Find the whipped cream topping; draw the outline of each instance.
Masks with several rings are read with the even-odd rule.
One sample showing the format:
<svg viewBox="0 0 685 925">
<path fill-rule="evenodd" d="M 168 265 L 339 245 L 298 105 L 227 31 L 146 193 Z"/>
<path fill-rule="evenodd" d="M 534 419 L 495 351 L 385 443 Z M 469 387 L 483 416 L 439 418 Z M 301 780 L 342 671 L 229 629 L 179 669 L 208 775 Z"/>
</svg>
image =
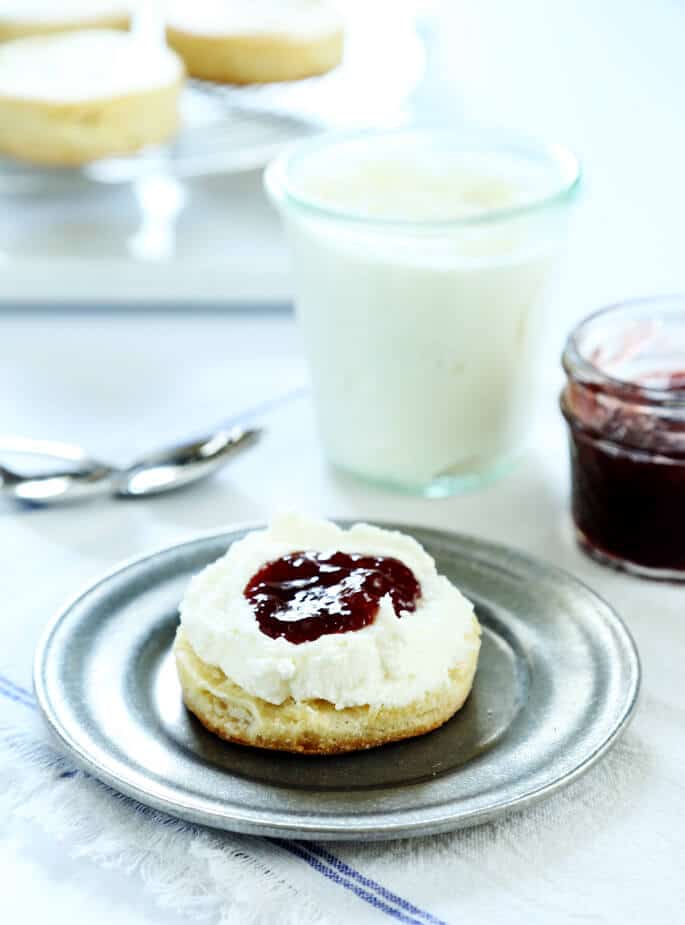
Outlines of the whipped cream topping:
<svg viewBox="0 0 685 925">
<path fill-rule="evenodd" d="M 15 21 L 40 25 L 49 25 L 57 23 L 76 23 L 92 21 L 100 17 L 125 16 L 130 14 L 132 5 L 130 0 L 58 0 L 0 0 L 0 22 Z"/>
<path fill-rule="evenodd" d="M 181 624 L 192 647 L 202 660 L 221 669 L 233 681 L 253 695 L 278 705 L 290 697 L 296 700 L 324 699 L 341 709 L 351 706 L 402 706 L 447 683 L 449 671 L 470 660 L 479 647 L 479 627 L 470 602 L 444 577 L 437 573 L 434 561 L 415 540 L 401 533 L 359 523 L 347 531 L 330 522 L 290 514 L 277 517 L 268 529 L 254 532 L 231 546 L 224 556 L 194 577 L 180 606 Z M 251 578 L 263 565 L 291 552 L 302 550 L 335 551 L 397 558 L 412 570 L 423 591 L 414 611 L 397 617 L 388 594 L 381 599 L 375 621 L 361 630 L 323 636 L 311 642 L 293 644 L 282 638 L 272 639 L 260 631 L 253 609 L 242 592 Z"/>
<path fill-rule="evenodd" d="M 337 32 L 341 27 L 341 20 L 334 10 L 319 0 L 253 0 L 249 3 L 237 4 L 227 3 L 223 0 L 193 0 L 192 4 L 184 0 L 179 0 L 171 8 L 167 16 L 167 23 L 173 28 L 200 35 L 262 36 L 267 35 L 291 36 L 295 38 L 310 38 Z"/>
<path fill-rule="evenodd" d="M 169 48 L 120 31 L 103 29 L 72 32 L 18 39 L 0 46 L 0 94 L 7 97 L 61 103 L 112 98 L 136 92 L 171 86 L 182 78 L 183 67 L 177 55 Z"/>
</svg>

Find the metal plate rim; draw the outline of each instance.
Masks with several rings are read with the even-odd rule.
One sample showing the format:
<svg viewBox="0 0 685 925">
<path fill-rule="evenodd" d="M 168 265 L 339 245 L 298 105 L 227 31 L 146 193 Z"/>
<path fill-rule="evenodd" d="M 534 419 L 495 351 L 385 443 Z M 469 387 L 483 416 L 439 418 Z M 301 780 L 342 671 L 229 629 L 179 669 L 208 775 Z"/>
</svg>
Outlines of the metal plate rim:
<svg viewBox="0 0 685 925">
<path fill-rule="evenodd" d="M 87 584 L 53 615 L 46 626 L 36 648 L 33 667 L 33 683 L 38 705 L 51 733 L 77 765 L 117 791 L 159 811 L 191 822 L 242 833 L 277 837 L 292 836 L 305 840 L 357 840 L 361 838 L 379 840 L 428 835 L 472 826 L 531 806 L 571 784 L 594 766 L 611 748 L 624 732 L 634 715 L 641 684 L 641 667 L 637 647 L 624 621 L 604 599 L 582 581 L 561 568 L 503 545 L 464 534 L 423 525 L 372 520 L 383 528 L 434 535 L 437 541 L 447 539 L 463 544 L 473 544 L 478 548 L 471 558 L 483 561 L 485 556 L 503 557 L 526 569 L 542 570 L 549 575 L 556 574 L 567 583 L 571 582 L 596 599 L 619 638 L 628 669 L 627 697 L 610 733 L 599 746 L 572 769 L 527 792 L 492 804 L 485 809 L 443 811 L 443 806 L 425 807 L 420 820 L 374 821 L 372 825 L 357 824 L 352 830 L 347 822 L 327 825 L 302 818 L 280 821 L 271 818 L 271 813 L 253 809 L 242 813 L 232 806 L 230 815 L 205 808 L 197 809 L 190 802 L 158 796 L 155 792 L 110 772 L 107 768 L 81 748 L 64 727 L 50 697 L 46 682 L 46 667 L 49 661 L 52 641 L 63 620 L 82 599 L 114 577 L 131 568 L 169 553 L 233 535 L 237 532 L 265 528 L 262 522 L 243 522 L 230 525 L 223 529 L 204 532 L 179 543 L 168 544 L 142 556 L 131 557 L 113 567 L 95 581 Z M 356 521 L 349 519 L 335 519 L 341 526 L 348 526 Z"/>
</svg>

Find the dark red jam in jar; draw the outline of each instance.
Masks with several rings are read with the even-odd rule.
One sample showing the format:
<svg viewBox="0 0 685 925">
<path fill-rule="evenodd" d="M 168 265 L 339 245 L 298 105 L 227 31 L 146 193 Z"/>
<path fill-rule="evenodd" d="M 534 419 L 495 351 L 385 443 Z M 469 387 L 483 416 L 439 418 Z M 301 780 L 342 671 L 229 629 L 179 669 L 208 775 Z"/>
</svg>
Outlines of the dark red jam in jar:
<svg viewBox="0 0 685 925">
<path fill-rule="evenodd" d="M 406 611 L 414 611 L 421 592 L 420 585 L 412 571 L 400 561 L 391 557 L 369 556 L 339 552 L 329 553 L 304 551 L 294 552 L 268 563 L 251 578 L 244 590 L 244 595 L 251 604 L 262 632 L 272 638 L 282 637 L 294 644 L 312 641 L 323 635 L 358 630 L 372 623 L 376 616 L 381 598 L 389 594 L 398 618 Z"/>
<path fill-rule="evenodd" d="M 589 317 L 571 334 L 562 359 L 569 379 L 561 397 L 561 409 L 569 425 L 573 516 L 580 545 L 598 560 L 646 577 L 685 581 L 685 295 L 681 298 L 642 300 L 609 308 Z"/>
</svg>

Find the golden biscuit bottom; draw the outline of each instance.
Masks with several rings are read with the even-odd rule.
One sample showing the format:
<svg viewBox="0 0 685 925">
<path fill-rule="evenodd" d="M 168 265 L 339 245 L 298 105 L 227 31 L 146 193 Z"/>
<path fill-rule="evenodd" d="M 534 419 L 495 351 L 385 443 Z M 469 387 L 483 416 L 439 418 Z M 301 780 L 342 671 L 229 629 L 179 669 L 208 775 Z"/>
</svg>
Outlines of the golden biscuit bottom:
<svg viewBox="0 0 685 925">
<path fill-rule="evenodd" d="M 177 132 L 179 125 L 179 100 L 181 80 L 168 86 L 135 92 L 125 96 L 65 103 L 17 99 L 0 96 L 0 154 L 39 164 L 62 166 L 78 166 L 102 158 L 131 154 L 148 145 L 165 143 Z"/>
<path fill-rule="evenodd" d="M 344 36 L 342 29 L 312 37 L 302 37 L 283 35 L 205 35 L 190 33 L 170 25 L 166 29 L 167 42 L 184 60 L 187 71 L 191 76 L 208 80 L 237 84 L 266 83 L 297 80 L 324 74 L 340 64 L 343 52 Z"/>
<path fill-rule="evenodd" d="M 316 755 L 330 755 L 365 749 L 424 734 L 441 726 L 461 708 L 470 693 L 477 665 L 479 627 L 474 617 L 473 639 L 476 643 L 467 663 L 453 669 L 445 685 L 404 706 L 357 706 L 336 710 L 332 703 L 322 700 L 297 701 L 290 699 L 277 706 L 252 695 L 230 680 L 219 667 L 210 665 L 199 658 L 179 626 L 174 646 L 174 652 L 185 705 L 209 731 L 228 741 L 261 748 Z"/>
</svg>

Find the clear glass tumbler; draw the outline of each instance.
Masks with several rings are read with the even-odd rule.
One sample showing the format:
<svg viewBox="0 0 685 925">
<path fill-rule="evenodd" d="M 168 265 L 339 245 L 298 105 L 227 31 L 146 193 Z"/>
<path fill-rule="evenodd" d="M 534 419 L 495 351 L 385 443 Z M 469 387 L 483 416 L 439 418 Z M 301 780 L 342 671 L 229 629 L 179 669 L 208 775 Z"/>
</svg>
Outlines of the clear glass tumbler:
<svg viewBox="0 0 685 925">
<path fill-rule="evenodd" d="M 376 483 L 434 497 L 481 485 L 507 469 L 526 443 L 549 290 L 564 245 L 569 208 L 580 184 L 580 163 L 566 149 L 486 134 L 475 137 L 455 132 L 412 129 L 328 135 L 298 144 L 266 169 L 265 188 L 283 217 L 294 273 L 296 307 L 311 371 L 320 434 L 327 455 L 337 467 Z"/>
</svg>

